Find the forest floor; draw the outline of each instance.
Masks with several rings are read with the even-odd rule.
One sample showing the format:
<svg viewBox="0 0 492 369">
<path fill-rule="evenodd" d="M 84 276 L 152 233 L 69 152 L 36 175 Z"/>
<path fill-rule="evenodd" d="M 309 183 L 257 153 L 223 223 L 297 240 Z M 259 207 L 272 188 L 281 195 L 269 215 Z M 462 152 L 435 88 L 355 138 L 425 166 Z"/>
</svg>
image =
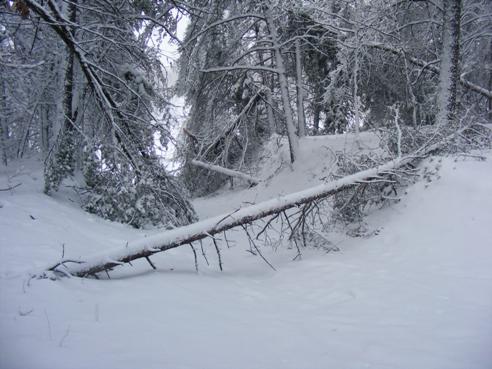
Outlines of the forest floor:
<svg viewBox="0 0 492 369">
<path fill-rule="evenodd" d="M 278 269 L 274 272 L 258 257 L 247 252 L 247 241 L 242 232 L 230 232 L 231 248 L 222 245 L 223 272 L 219 271 L 213 248 L 207 247 L 208 267 L 201 255 L 196 273 L 191 248 L 183 247 L 152 256 L 158 270 L 152 270 L 143 262 L 117 268 L 111 279 L 29 279 L 28 273 L 40 270 L 63 257 L 75 259 L 111 248 L 122 247 L 129 241 L 153 234 L 158 230 L 137 230 L 101 219 L 80 210 L 75 199 L 65 192 L 49 198 L 42 193 L 42 176 L 34 159 L 0 169 L 0 188 L 23 183 L 13 190 L 0 192 L 0 369 L 145 368 L 196 369 L 355 368 L 394 369 L 400 368 L 489 369 L 492 364 L 492 153 L 488 151 L 486 162 L 463 156 L 428 159 L 420 168 L 439 169 L 430 181 L 421 180 L 408 188 L 399 202 L 370 214 L 366 220 L 367 236 L 351 238 L 339 229 L 330 232 L 330 241 L 341 251 L 327 253 L 315 248 L 303 250 L 303 259 L 293 261 L 296 251 L 284 245 L 276 249 L 265 247 L 262 254 Z M 305 138 L 299 162 L 292 170 L 285 164 L 286 152 L 265 158 L 257 175 L 266 181 L 253 188 L 224 189 L 217 194 L 194 201 L 201 218 L 220 214 L 245 205 L 319 184 L 334 165 L 333 151 L 352 148 L 353 144 L 349 136 Z M 377 139 L 366 134 L 364 141 L 366 151 L 377 147 Z"/>
</svg>

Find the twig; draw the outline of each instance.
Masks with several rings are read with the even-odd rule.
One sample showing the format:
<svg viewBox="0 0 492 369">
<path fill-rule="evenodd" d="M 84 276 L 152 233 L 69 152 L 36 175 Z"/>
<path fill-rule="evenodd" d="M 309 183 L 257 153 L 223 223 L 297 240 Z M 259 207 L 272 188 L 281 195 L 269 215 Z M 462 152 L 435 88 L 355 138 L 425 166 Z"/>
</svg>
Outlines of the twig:
<svg viewBox="0 0 492 369">
<path fill-rule="evenodd" d="M 70 332 L 70 325 L 69 325 L 59 343 L 59 347 L 62 347 L 63 345 L 64 340 L 67 338 Z"/>
<path fill-rule="evenodd" d="M 12 190 L 20 186 L 21 184 L 22 186 L 22 183 L 18 183 L 18 184 L 5 188 L 0 188 L 0 191 L 7 191 Z"/>
<path fill-rule="evenodd" d="M 246 225 L 242 225 L 242 227 L 247 235 L 248 239 L 250 242 L 250 243 L 254 248 L 260 256 L 265 262 L 272 270 L 276 271 L 275 267 L 265 258 L 259 249 L 256 245 L 253 239 L 247 229 L 247 227 Z"/>
<path fill-rule="evenodd" d="M 197 254 L 195 249 L 192 243 L 190 241 L 190 244 L 189 244 L 193 252 L 194 256 L 194 262 L 196 271 L 198 272 L 198 267 Z"/>
<path fill-rule="evenodd" d="M 145 256 L 145 258 L 154 270 L 158 269 L 156 267 L 152 262 L 148 256 Z"/>
<path fill-rule="evenodd" d="M 226 235 L 226 231 L 223 232 L 225 243 L 226 241 L 227 248 L 230 248 L 229 243 L 229 242 Z"/>
<path fill-rule="evenodd" d="M 200 246 L 203 258 L 204 258 L 207 264 L 208 267 L 210 265 L 207 258 L 206 254 L 203 247 L 203 243 L 201 239 L 198 241 L 200 242 Z"/>
<path fill-rule="evenodd" d="M 281 215 L 281 213 L 279 212 L 271 218 L 270 218 L 266 224 L 262 229 L 256 236 L 257 241 L 261 235 L 262 234 L 266 231 L 266 230 L 271 224 L 271 223 Z"/>
<path fill-rule="evenodd" d="M 291 233 L 289 237 L 289 240 L 292 240 L 294 243 L 296 247 L 296 249 L 298 253 L 294 259 L 292 260 L 296 260 L 299 256 L 300 259 L 302 256 L 302 254 L 300 250 L 299 246 L 295 237 L 294 236 L 294 230 L 286 213 L 283 210 L 283 214 L 291 231 Z"/>
<path fill-rule="evenodd" d="M 63 266 L 67 267 L 63 264 L 68 263 L 84 264 L 83 263 L 83 261 L 67 259 L 68 260 L 63 260 L 56 264 L 47 270 L 51 271 L 55 271 L 56 270 L 58 266 Z"/>
<path fill-rule="evenodd" d="M 212 238 L 218 257 L 219 265 L 220 270 L 223 271 L 221 255 L 220 250 L 218 246 L 217 242 L 215 238 Z"/>
</svg>

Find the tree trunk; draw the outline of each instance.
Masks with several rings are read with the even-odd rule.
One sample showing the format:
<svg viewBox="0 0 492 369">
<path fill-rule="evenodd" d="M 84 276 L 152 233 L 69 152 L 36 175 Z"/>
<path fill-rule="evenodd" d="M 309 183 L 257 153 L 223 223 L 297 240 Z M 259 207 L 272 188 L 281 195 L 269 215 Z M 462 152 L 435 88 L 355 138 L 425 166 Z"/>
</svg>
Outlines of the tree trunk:
<svg viewBox="0 0 492 369">
<path fill-rule="evenodd" d="M 488 116 L 490 121 L 492 121 L 492 98 L 489 98 L 488 101 Z M 489 70 L 489 78 L 488 89 L 492 91 L 492 70 Z M 489 47 L 489 62 L 492 67 L 492 44 L 490 44 Z"/>
<path fill-rule="evenodd" d="M 358 6 L 357 1 L 355 1 L 356 21 L 356 27 L 355 31 L 356 45 L 354 53 L 355 53 L 354 57 L 353 82 L 354 86 L 353 86 L 354 112 L 354 124 L 355 140 L 360 150 L 359 133 L 361 120 L 360 117 L 360 102 L 358 94 L 358 79 L 360 59 L 360 37 L 358 21 Z"/>
<path fill-rule="evenodd" d="M 266 108 L 267 118 L 268 124 L 269 134 L 273 134 L 276 133 L 276 129 L 275 118 L 273 108 L 272 90 L 273 88 L 273 76 L 269 73 L 261 73 L 263 86 L 268 87 L 265 89 L 266 103 Z M 265 66 L 264 51 L 260 50 L 258 52 L 259 66 Z M 259 33 L 259 26 L 257 23 L 255 26 L 255 32 L 256 42 L 259 42 L 260 38 Z M 272 69 L 273 67 L 273 61 L 270 61 Z"/>
<path fill-rule="evenodd" d="M 438 107 L 437 124 L 443 125 L 456 123 L 457 95 L 457 89 L 460 78 L 460 30 L 462 7 L 462 0 L 443 0 L 443 17 L 442 40 L 440 75 L 438 93 Z"/>
<path fill-rule="evenodd" d="M 75 51 L 73 47 L 66 45 L 66 64 L 64 78 L 63 97 L 62 106 L 63 116 L 61 120 L 61 128 L 58 134 L 58 140 L 53 153 L 49 160 L 45 160 L 44 192 L 48 194 L 53 191 L 57 191 L 62 181 L 68 176 L 73 174 L 75 167 L 75 152 L 76 148 L 75 137 L 76 132 L 75 127 L 76 113 L 73 106 L 74 72 Z M 68 4 L 68 18 L 71 23 L 75 25 L 76 17 L 76 0 L 74 0 Z M 67 24 L 67 31 L 70 35 L 74 39 L 73 28 Z M 41 127 L 42 131 L 42 139 L 45 132 L 44 132 L 45 127 Z"/>
<path fill-rule="evenodd" d="M 355 58 L 353 74 L 353 84 L 354 84 L 353 88 L 354 110 L 354 125 L 355 139 L 358 144 L 359 142 L 360 118 L 360 103 L 358 93 L 358 82 L 359 64 L 359 60 L 358 49 L 356 49 L 355 54 Z"/>
<path fill-rule="evenodd" d="M 7 118 L 4 113 L 0 118 L 0 142 L 1 156 L 1 160 L 6 167 L 8 163 L 8 155 L 7 148 L 9 136 Z M 6 103 L 7 98 L 4 79 L 1 82 L 2 91 L 1 102 L 2 106 L 0 111 L 6 112 L 7 102 Z"/>
<path fill-rule="evenodd" d="M 45 161 L 48 155 L 50 143 L 50 109 L 49 105 L 42 106 L 41 113 L 41 150 L 43 159 L 43 163 Z"/>
<path fill-rule="evenodd" d="M 269 87 L 266 89 L 267 107 L 267 116 L 270 132 L 272 134 L 276 133 L 276 126 L 274 113 L 273 108 L 273 102 L 272 93 Z"/>
<path fill-rule="evenodd" d="M 296 76 L 297 104 L 298 126 L 298 131 L 299 137 L 304 137 L 306 134 L 306 128 L 304 108 L 303 95 L 302 71 L 301 52 L 300 43 L 298 38 L 295 41 L 296 65 Z"/>
<path fill-rule="evenodd" d="M 313 100 L 311 104 L 313 111 L 313 134 L 315 135 L 319 134 L 320 122 L 320 118 L 322 107 L 322 99 L 323 101 L 322 94 L 323 90 L 319 84 L 316 84 L 314 88 L 314 93 Z"/>
<path fill-rule="evenodd" d="M 64 119 L 61 132 L 64 145 L 61 149 L 67 157 L 63 160 L 71 166 L 70 172 L 73 171 L 75 147 L 74 139 L 76 112 L 74 112 L 73 101 L 74 77 L 74 51 L 69 47 L 67 47 L 67 62 L 64 81 L 65 81 L 64 90 L 64 98 L 63 103 Z M 68 14 L 69 20 L 74 24 L 76 20 L 76 0 L 74 0 L 68 4 Z M 71 29 L 72 35 L 73 33 L 73 29 Z"/>
<path fill-rule="evenodd" d="M 289 143 L 290 155 L 291 163 L 294 163 L 298 155 L 298 138 L 295 132 L 295 126 L 294 126 L 292 109 L 290 104 L 288 88 L 288 84 L 285 67 L 283 61 L 280 46 L 278 42 L 278 37 L 272 14 L 271 7 L 266 7 L 265 15 L 271 37 L 272 47 L 275 59 L 281 94 L 283 108 L 285 116 L 287 135 Z"/>
</svg>

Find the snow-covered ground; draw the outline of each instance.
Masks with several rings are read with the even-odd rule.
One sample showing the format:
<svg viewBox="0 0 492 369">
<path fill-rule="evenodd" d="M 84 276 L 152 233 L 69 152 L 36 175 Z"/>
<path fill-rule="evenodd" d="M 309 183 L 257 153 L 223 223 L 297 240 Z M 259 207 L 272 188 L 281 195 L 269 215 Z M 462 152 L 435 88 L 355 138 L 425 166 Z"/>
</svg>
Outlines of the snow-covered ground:
<svg viewBox="0 0 492 369">
<path fill-rule="evenodd" d="M 110 280 L 66 278 L 57 281 L 28 279 L 27 272 L 38 269 L 65 257 L 74 258 L 117 247 L 157 231 L 138 231 L 122 225 L 105 221 L 83 212 L 63 195 L 53 199 L 42 194 L 42 178 L 32 161 L 0 172 L 0 189 L 19 182 L 23 184 L 12 191 L 0 191 L 0 369 L 29 368 L 194 368 L 198 369 L 263 368 L 431 368 L 435 369 L 492 368 L 492 152 L 486 162 L 467 158 L 443 158 L 438 176 L 431 182 L 421 181 L 410 187 L 399 203 L 374 213 L 367 220 L 369 228 L 379 231 L 369 238 L 351 238 L 335 232 L 330 236 L 341 251 L 326 254 L 318 250 L 305 250 L 302 261 L 291 261 L 296 252 L 285 247 L 275 250 L 264 248 L 263 253 L 278 270 L 273 271 L 259 258 L 247 253 L 247 241 L 240 232 L 229 234 L 235 244 L 229 249 L 223 246 L 224 273 L 218 270 L 216 257 L 211 248 L 206 249 L 210 267 L 200 258 L 200 273 L 195 272 L 191 248 L 183 247 L 152 257 L 158 268 L 155 272 L 142 262 L 119 268 Z M 279 168 L 275 176 L 251 189 L 223 190 L 220 194 L 196 200 L 195 204 L 202 218 L 229 211 L 243 205 L 319 184 L 323 173 L 333 164 L 330 152 L 353 145 L 347 137 L 306 139 L 302 146 L 301 163 L 293 171 L 276 156 L 265 173 L 259 172 L 262 180 Z M 367 150 L 375 143 L 367 137 Z"/>
</svg>

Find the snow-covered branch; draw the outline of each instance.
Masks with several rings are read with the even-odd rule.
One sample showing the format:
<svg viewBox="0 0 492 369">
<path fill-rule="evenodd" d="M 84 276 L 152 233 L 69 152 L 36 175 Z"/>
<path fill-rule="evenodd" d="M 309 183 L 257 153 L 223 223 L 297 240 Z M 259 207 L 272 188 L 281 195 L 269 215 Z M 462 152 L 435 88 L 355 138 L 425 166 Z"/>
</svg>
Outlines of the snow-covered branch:
<svg viewBox="0 0 492 369">
<path fill-rule="evenodd" d="M 276 69 L 263 66 L 243 65 L 237 65 L 233 66 L 230 66 L 218 67 L 203 69 L 200 71 L 204 73 L 219 72 L 227 71 L 244 70 L 256 70 L 269 72 L 273 73 L 277 73 L 280 72 Z"/>
<path fill-rule="evenodd" d="M 412 57 L 405 53 L 400 49 L 387 45 L 379 43 L 366 43 L 365 46 L 376 48 L 385 51 L 389 52 L 396 55 L 403 55 L 413 64 L 419 66 L 428 70 L 435 74 L 439 74 L 439 67 L 418 58 Z M 461 76 L 460 81 L 461 85 L 488 98 L 488 99 L 492 99 L 492 91 L 486 89 L 468 80 Z"/>
<path fill-rule="evenodd" d="M 230 169 L 204 162 L 197 160 L 192 160 L 191 163 L 196 166 L 197 166 L 213 171 L 229 176 L 243 179 L 255 185 L 261 182 L 257 179 L 244 173 Z"/>
</svg>

